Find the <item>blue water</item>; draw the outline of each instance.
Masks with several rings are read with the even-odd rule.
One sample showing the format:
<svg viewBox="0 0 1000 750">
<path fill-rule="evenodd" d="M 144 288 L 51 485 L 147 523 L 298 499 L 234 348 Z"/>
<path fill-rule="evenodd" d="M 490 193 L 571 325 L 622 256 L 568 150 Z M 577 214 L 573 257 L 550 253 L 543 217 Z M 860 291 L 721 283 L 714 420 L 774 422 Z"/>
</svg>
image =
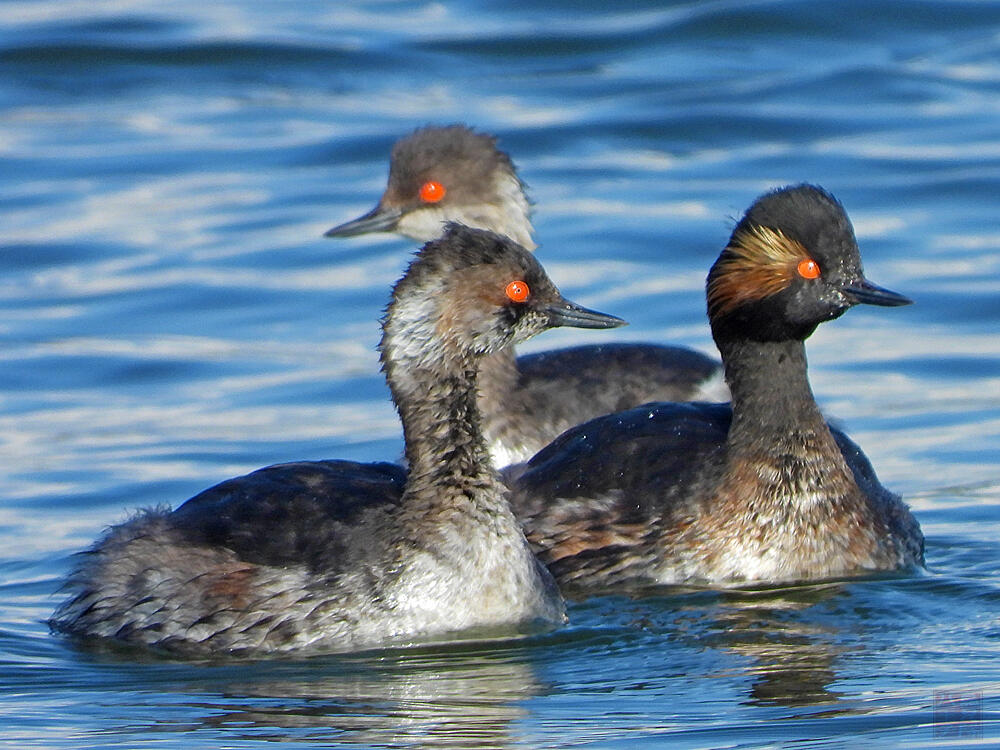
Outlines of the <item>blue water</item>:
<svg viewBox="0 0 1000 750">
<path fill-rule="evenodd" d="M 0 746 L 18 748 L 539 747 L 957 747 L 1000 740 L 1000 68 L 1000 4 L 993 2 L 703 2 L 699 3 L 495 2 L 75 2 L 71 0 L 4 0 L 0 10 Z M 631 327 L 613 332 L 551 332 L 522 350 L 601 340 L 657 340 L 713 351 L 704 315 L 702 280 L 736 217 L 760 191 L 789 182 L 815 181 L 838 195 L 854 220 L 869 278 L 917 300 L 909 309 L 856 309 L 809 340 L 812 383 L 820 403 L 865 449 L 884 482 L 909 500 L 927 536 L 927 574 L 739 592 L 675 589 L 571 602 L 569 626 L 528 640 L 277 661 L 203 664 L 76 649 L 45 627 L 72 555 L 136 506 L 177 503 L 221 479 L 275 462 L 311 458 L 390 459 L 400 454 L 400 432 L 376 364 L 377 318 L 413 244 L 395 237 L 323 240 L 321 232 L 370 208 L 382 190 L 391 142 L 420 124 L 456 121 L 499 134 L 531 190 L 542 260 L 568 297 L 630 319 Z"/>
</svg>

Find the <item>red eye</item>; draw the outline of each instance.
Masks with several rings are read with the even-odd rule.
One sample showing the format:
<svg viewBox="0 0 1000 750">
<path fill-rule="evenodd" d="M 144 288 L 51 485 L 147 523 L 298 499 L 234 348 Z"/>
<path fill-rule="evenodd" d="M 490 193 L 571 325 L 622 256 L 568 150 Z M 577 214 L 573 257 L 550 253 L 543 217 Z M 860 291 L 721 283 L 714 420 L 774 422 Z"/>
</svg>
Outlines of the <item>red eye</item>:
<svg viewBox="0 0 1000 750">
<path fill-rule="evenodd" d="M 797 271 L 800 276 L 806 279 L 814 279 L 819 277 L 821 272 L 819 266 L 814 260 L 809 258 L 801 260 L 797 267 Z"/>
<path fill-rule="evenodd" d="M 514 302 L 521 303 L 528 299 L 530 292 L 528 285 L 522 281 L 511 281 L 506 287 L 505 292 L 508 298 Z"/>
<path fill-rule="evenodd" d="M 447 191 L 443 184 L 435 181 L 427 181 L 421 187 L 419 193 L 421 200 L 427 203 L 434 203 L 438 202 L 444 198 Z"/>
</svg>

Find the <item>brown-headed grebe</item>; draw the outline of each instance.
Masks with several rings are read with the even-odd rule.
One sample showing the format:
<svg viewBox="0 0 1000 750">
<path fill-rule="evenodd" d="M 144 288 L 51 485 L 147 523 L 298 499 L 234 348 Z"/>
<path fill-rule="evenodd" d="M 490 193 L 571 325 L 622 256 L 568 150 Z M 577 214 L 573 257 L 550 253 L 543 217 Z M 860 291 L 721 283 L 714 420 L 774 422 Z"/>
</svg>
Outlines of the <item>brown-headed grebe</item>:
<svg viewBox="0 0 1000 750">
<path fill-rule="evenodd" d="M 497 467 L 525 461 L 565 430 L 586 420 L 655 400 L 729 399 L 718 362 L 692 349 L 643 344 L 618 343 L 572 347 L 518 357 L 510 346 L 483 362 L 480 378 L 480 408 L 488 444 Z M 387 188 L 375 208 L 365 215 L 327 231 L 325 236 L 344 237 L 379 231 L 391 231 L 425 241 L 438 236 L 445 221 L 453 221 L 505 235 L 533 250 L 530 204 L 511 158 L 497 147 L 495 138 L 460 125 L 425 127 L 398 141 L 392 150 Z"/>
<path fill-rule="evenodd" d="M 408 475 L 397 466 L 334 461 L 277 465 L 219 484 L 172 511 L 147 511 L 112 529 L 84 555 L 67 583 L 71 597 L 54 614 L 51 625 L 60 631 L 164 648 L 186 654 L 261 653 L 299 649 L 341 650 L 412 641 L 476 628 L 564 621 L 564 606 L 551 576 L 532 554 L 493 467 L 480 428 L 476 400 L 477 367 L 483 356 L 552 327 L 613 328 L 625 321 L 565 301 L 533 256 L 508 238 L 452 224 L 441 239 L 426 244 L 395 287 L 383 320 L 381 362 L 403 425 Z"/>
<path fill-rule="evenodd" d="M 824 321 L 835 319 L 857 303 L 891 306 L 910 304 L 910 300 L 866 281 L 853 229 L 840 203 L 820 188 L 802 184 L 763 195 L 745 212 L 707 279 L 708 314 L 732 395 L 732 404 L 650 404 L 597 419 L 566 432 L 524 466 L 509 470 L 513 506 L 534 548 L 562 586 L 606 587 L 630 581 L 642 583 L 785 581 L 838 577 L 921 565 L 924 537 L 906 505 L 881 485 L 862 451 L 840 431 L 830 429 L 816 404 L 808 382 L 804 340 Z"/>
</svg>

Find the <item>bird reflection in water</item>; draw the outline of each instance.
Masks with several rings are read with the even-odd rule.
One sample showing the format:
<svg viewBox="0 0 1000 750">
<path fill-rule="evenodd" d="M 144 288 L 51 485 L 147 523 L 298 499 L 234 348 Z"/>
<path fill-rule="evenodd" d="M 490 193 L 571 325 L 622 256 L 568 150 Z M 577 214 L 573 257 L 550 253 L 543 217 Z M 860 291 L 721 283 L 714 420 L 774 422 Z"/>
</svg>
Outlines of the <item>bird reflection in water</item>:
<svg viewBox="0 0 1000 750">
<path fill-rule="evenodd" d="M 717 615 L 716 626 L 719 630 L 717 646 L 751 658 L 753 662 L 745 670 L 752 681 L 747 702 L 752 705 L 808 706 L 835 703 L 842 696 L 828 687 L 838 678 L 835 669 L 836 660 L 848 648 L 840 641 L 838 629 L 834 624 L 806 616 L 805 610 L 820 602 L 832 600 L 842 589 L 838 584 L 735 592 L 725 595 L 730 599 Z"/>
<path fill-rule="evenodd" d="M 836 667 L 839 657 L 855 648 L 829 611 L 838 609 L 838 599 L 846 596 L 843 583 L 825 582 L 807 585 L 723 590 L 688 587 L 646 587 L 629 592 L 639 598 L 640 614 L 631 624 L 662 634 L 664 642 L 741 657 L 738 661 L 729 660 L 711 667 L 731 678 L 735 672 L 749 678 L 749 692 L 744 702 L 749 705 L 808 706 L 830 705 L 837 714 L 841 694 L 829 688 L 838 678 Z"/>
<path fill-rule="evenodd" d="M 460 646 L 387 650 L 316 658 L 297 662 L 260 662 L 239 679 L 200 686 L 215 696 L 197 702 L 207 725 L 224 729 L 228 738 L 260 739 L 264 735 L 273 740 L 372 746 L 498 749 L 515 746 L 520 739 L 511 727 L 527 714 L 520 702 L 541 692 L 541 686 L 520 648 Z"/>
</svg>

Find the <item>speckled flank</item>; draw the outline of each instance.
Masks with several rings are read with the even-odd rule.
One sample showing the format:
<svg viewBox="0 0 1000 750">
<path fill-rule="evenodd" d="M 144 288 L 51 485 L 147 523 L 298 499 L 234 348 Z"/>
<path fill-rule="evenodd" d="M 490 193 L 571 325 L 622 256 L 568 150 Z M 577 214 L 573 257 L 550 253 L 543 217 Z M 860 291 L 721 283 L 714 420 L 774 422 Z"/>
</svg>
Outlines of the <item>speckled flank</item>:
<svg viewBox="0 0 1000 750">
<path fill-rule="evenodd" d="M 849 573 L 900 568 L 915 561 L 891 534 L 884 520 L 861 492 L 828 433 L 806 434 L 792 434 L 772 451 L 732 460 L 724 479 L 698 523 L 676 524 L 662 529 L 658 544 L 678 552 L 660 562 L 655 575 L 658 580 L 701 580 L 720 581 L 765 580 L 783 581 L 804 578 L 828 578 Z"/>
</svg>

